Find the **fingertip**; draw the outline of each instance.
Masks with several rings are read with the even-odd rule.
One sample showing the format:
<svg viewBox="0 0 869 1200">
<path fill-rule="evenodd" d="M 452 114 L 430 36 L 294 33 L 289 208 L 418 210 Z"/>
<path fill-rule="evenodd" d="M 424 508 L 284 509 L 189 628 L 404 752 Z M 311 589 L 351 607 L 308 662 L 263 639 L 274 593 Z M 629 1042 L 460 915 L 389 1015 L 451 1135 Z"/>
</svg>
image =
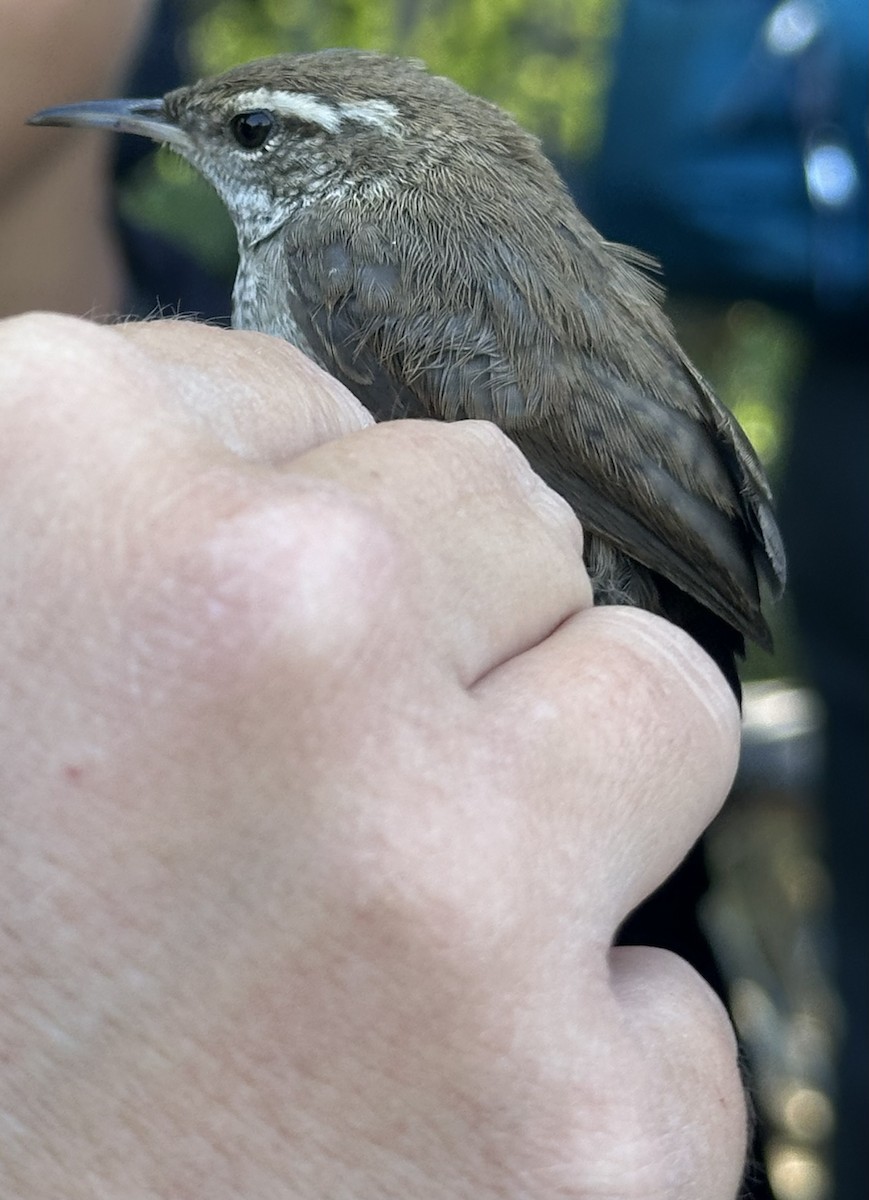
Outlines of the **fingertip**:
<svg viewBox="0 0 869 1200">
<path fill-rule="evenodd" d="M 671 1172 L 685 1182 L 685 1195 L 735 1196 L 744 1171 L 749 1121 L 736 1038 L 726 1010 L 714 992 L 686 961 L 667 951 L 650 947 L 624 946 L 610 950 L 610 987 L 635 1044 L 640 1047 L 649 1075 L 660 1097 Z"/>
<path fill-rule="evenodd" d="M 537 723 L 523 751 L 539 773 L 542 762 L 555 780 L 563 780 L 575 799 L 569 811 L 576 812 L 580 828 L 571 836 L 595 841 L 602 870 L 591 891 L 611 931 L 674 870 L 719 811 L 730 790 L 739 757 L 739 713 L 715 664 L 687 635 L 664 620 L 637 609 L 612 606 L 579 610 L 534 648 L 501 667 L 486 680 L 486 693 L 500 695 L 507 720 L 524 729 L 538 700 L 553 714 L 545 725 Z"/>
<path fill-rule="evenodd" d="M 611 948 L 609 953 L 610 981 L 613 992 L 625 1011 L 644 1020 L 651 1019 L 653 1012 L 662 1017 L 662 1023 L 668 1024 L 674 1011 L 680 1020 L 688 1020 L 694 1028 L 703 1030 L 714 1039 L 725 1060 L 732 1059 L 738 1075 L 738 1046 L 734 1029 L 724 1004 L 712 988 L 686 960 L 669 950 L 647 946 L 619 945 Z"/>
<path fill-rule="evenodd" d="M 587 627 L 594 626 L 597 635 L 614 643 L 632 660 L 631 673 L 646 679 L 667 699 L 673 722 L 683 724 L 685 729 L 696 728 L 698 721 L 707 728 L 699 733 L 707 739 L 710 754 L 715 753 L 719 759 L 719 771 L 728 788 L 738 764 L 741 718 L 737 700 L 720 669 L 707 652 L 685 631 L 670 621 L 639 608 L 626 606 L 600 606 L 584 614 L 582 618 Z"/>
</svg>

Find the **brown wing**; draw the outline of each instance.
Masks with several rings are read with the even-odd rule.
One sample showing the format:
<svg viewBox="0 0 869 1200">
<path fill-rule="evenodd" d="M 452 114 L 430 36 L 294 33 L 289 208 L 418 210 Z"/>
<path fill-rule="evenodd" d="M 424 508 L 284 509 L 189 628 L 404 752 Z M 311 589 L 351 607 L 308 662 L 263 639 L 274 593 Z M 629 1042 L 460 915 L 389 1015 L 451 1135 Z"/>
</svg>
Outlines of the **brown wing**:
<svg viewBox="0 0 869 1200">
<path fill-rule="evenodd" d="M 684 357 L 658 304 L 654 288 L 628 261 L 631 255 L 605 243 L 570 205 L 531 224 L 538 237 L 522 237 L 465 212 L 429 230 L 417 211 L 414 229 L 387 238 L 380 223 L 357 228 L 351 238 L 320 223 L 320 240 L 302 228 L 288 243 L 294 314 L 322 365 L 341 379 L 379 419 L 407 416 L 492 419 L 511 435 L 538 471 L 571 502 L 586 529 L 675 584 L 747 636 L 766 644 L 769 633 L 760 611 L 757 567 L 777 586 L 783 582 L 784 558 L 762 469 L 741 430 Z"/>
</svg>

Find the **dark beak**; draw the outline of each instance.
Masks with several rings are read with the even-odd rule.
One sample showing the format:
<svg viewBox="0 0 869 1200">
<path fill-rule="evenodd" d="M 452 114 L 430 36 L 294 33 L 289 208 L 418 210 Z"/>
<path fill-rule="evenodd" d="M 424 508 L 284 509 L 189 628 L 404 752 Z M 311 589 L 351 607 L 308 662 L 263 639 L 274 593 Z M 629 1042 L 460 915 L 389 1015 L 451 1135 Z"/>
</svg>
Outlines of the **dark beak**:
<svg viewBox="0 0 869 1200">
<path fill-rule="evenodd" d="M 99 128 L 145 136 L 155 141 L 168 144 L 183 152 L 191 148 L 190 140 L 186 132 L 166 115 L 163 99 L 132 100 L 109 99 L 78 103 L 40 110 L 26 120 L 29 125 Z"/>
</svg>

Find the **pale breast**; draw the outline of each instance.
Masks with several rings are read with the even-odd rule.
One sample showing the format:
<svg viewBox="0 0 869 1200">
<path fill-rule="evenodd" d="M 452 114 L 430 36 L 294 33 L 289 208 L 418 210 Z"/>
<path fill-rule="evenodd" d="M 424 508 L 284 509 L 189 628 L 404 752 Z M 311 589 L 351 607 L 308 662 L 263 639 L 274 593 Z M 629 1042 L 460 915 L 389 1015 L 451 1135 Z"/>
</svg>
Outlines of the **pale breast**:
<svg viewBox="0 0 869 1200">
<path fill-rule="evenodd" d="M 289 300 L 290 285 L 286 265 L 286 256 L 280 235 L 252 246 L 239 246 L 239 264 L 232 295 L 232 327 L 239 329 L 255 330 L 283 338 L 309 356 L 316 359 L 308 342 L 294 318 Z"/>
</svg>

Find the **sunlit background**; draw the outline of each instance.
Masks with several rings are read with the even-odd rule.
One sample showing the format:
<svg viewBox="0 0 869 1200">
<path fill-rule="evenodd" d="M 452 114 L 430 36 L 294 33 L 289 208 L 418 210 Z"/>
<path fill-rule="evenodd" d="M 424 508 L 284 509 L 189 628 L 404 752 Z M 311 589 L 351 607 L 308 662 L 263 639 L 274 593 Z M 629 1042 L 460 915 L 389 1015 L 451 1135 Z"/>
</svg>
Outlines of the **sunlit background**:
<svg viewBox="0 0 869 1200">
<path fill-rule="evenodd" d="M 776 657 L 756 653 L 749 658 L 745 754 L 739 782 L 729 807 L 707 841 L 714 884 L 703 919 L 729 981 L 733 1012 L 743 1039 L 756 1100 L 770 1131 L 765 1154 L 772 1187 L 779 1200 L 833 1200 L 827 1148 L 836 1117 L 830 1094 L 840 1010 L 828 974 L 827 918 L 831 884 L 819 855 L 816 796 L 823 718 L 811 693 L 800 684 L 800 652 L 786 602 L 773 611 Z M 189 0 L 192 21 L 188 48 L 194 75 L 208 74 L 261 54 L 347 45 L 410 54 L 505 107 L 542 138 L 553 156 L 583 162 L 593 155 L 601 135 L 611 70 L 611 48 L 621 20 L 618 0 L 480 0 L 417 2 L 411 0 Z M 672 296 L 670 309 L 685 347 L 743 424 L 776 483 L 786 451 L 790 396 L 803 368 L 806 342 L 796 321 L 753 299 L 718 305 Z M 123 200 L 127 214 L 181 242 L 214 271 L 230 279 L 235 271 L 235 239 L 227 217 L 211 192 L 179 159 L 162 152 L 139 168 Z"/>
</svg>

